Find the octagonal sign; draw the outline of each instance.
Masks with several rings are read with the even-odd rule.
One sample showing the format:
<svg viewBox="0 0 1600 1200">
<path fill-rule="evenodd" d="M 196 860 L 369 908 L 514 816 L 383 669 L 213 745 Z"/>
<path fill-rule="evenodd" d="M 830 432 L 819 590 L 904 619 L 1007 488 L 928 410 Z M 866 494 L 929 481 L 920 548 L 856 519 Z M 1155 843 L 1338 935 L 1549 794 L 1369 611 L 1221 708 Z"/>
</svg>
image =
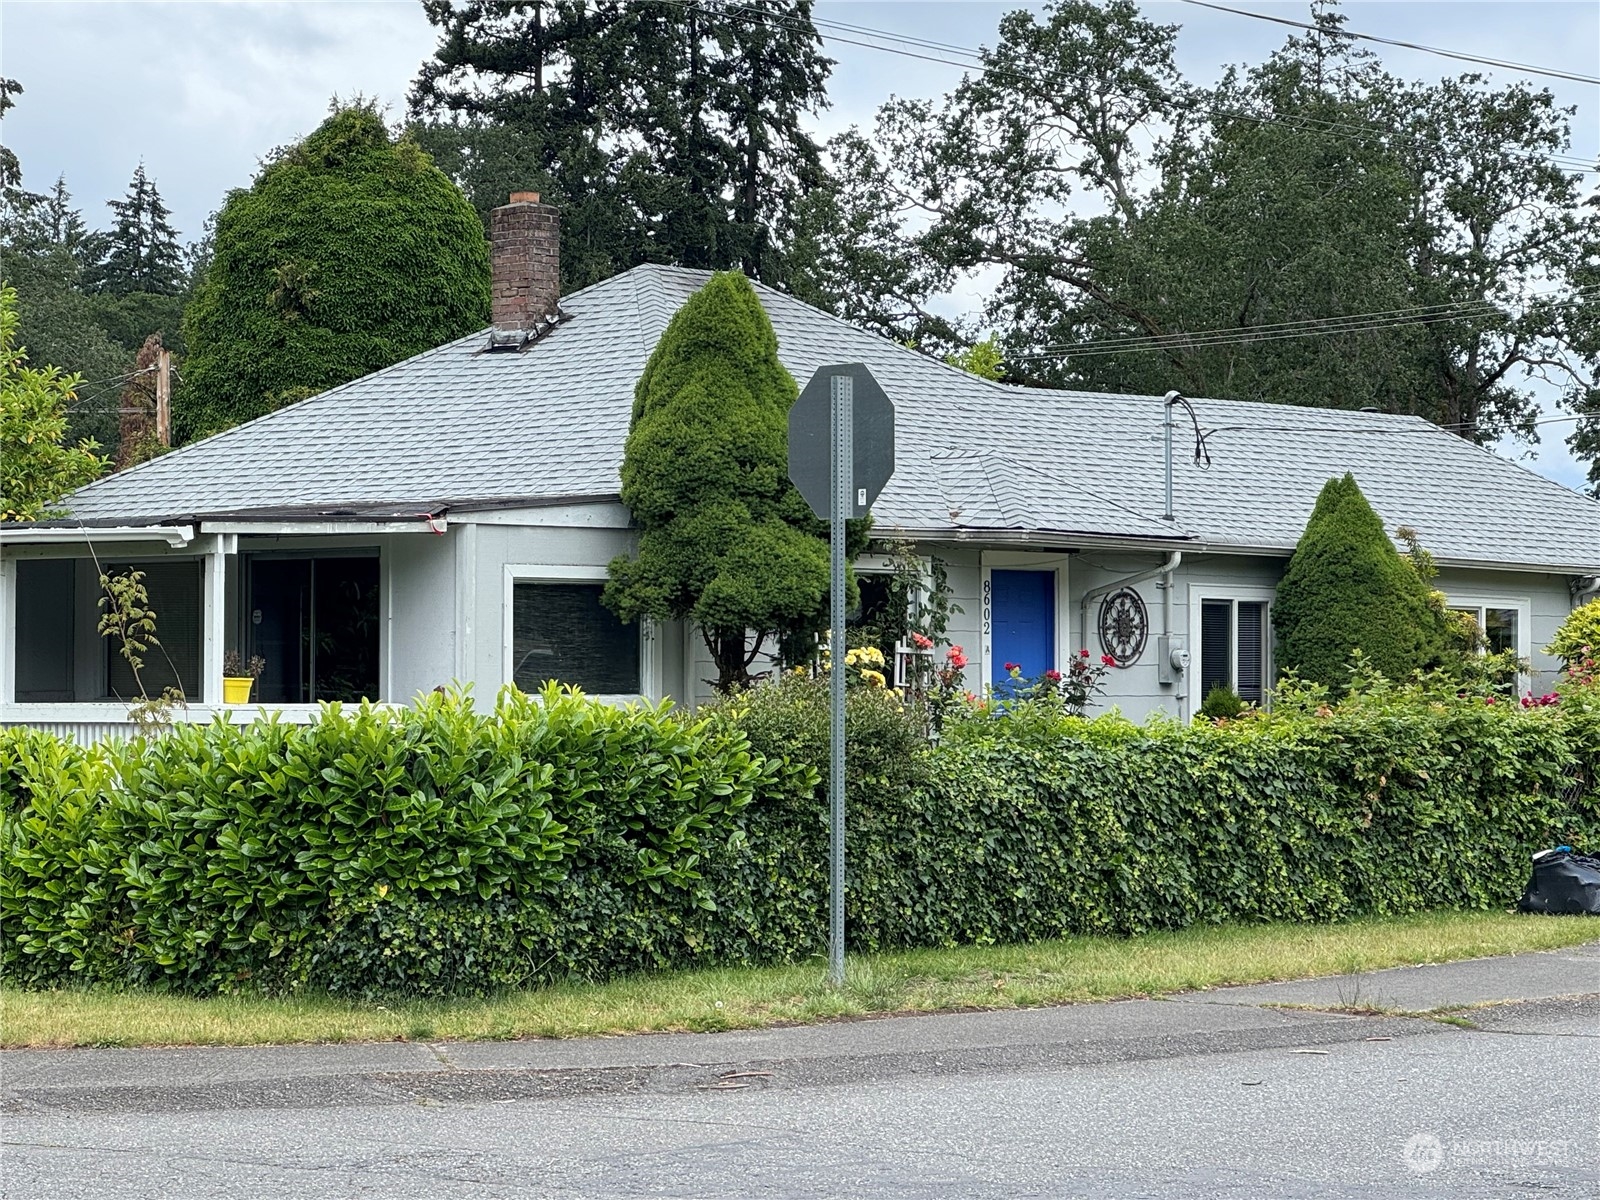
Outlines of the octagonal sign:
<svg viewBox="0 0 1600 1200">
<path fill-rule="evenodd" d="M 833 378 L 846 376 L 852 384 L 852 477 L 850 517 L 864 517 L 894 472 L 895 411 L 891 401 L 864 364 L 852 363 L 819 367 L 792 407 L 788 419 L 789 477 L 816 514 L 826 521 L 831 515 L 831 450 Z"/>
</svg>

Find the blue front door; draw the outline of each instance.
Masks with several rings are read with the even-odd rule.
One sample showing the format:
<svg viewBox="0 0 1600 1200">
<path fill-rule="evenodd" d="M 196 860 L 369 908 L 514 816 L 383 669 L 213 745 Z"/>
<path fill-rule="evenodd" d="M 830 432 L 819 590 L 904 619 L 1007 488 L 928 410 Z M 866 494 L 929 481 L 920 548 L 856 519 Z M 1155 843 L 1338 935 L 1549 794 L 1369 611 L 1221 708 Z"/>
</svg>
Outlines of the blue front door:
<svg viewBox="0 0 1600 1200">
<path fill-rule="evenodd" d="M 990 579 L 991 651 L 991 682 L 998 686 L 1010 682 L 1006 663 L 1019 664 L 1025 677 L 1034 678 L 1055 666 L 1055 572 L 1031 570 L 992 570 Z"/>
</svg>

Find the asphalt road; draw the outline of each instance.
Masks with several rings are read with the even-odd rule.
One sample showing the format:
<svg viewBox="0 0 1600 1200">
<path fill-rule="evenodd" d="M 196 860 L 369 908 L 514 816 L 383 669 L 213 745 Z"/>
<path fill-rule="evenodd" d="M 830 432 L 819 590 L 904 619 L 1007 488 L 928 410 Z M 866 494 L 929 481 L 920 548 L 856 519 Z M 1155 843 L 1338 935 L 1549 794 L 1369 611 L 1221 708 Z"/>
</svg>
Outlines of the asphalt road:
<svg viewBox="0 0 1600 1200">
<path fill-rule="evenodd" d="M 80 1056 L 8 1055 L 0 1166 L 5 1197 L 433 1198 L 548 1197 L 1170 1197 L 1552 1198 L 1596 1200 L 1600 1183 L 1600 996 L 1537 999 L 1470 1012 L 1475 1030 L 1418 1018 L 1355 1017 L 1257 1007 L 1287 997 L 1239 989 L 1186 998 L 1051 1010 L 904 1019 L 762 1033 L 469 1047 L 358 1049 L 312 1076 L 306 1063 L 334 1047 L 270 1052 L 83 1052 Z M 1529 992 L 1550 997 L 1594 979 L 1593 947 L 1579 953 L 1513 960 L 1519 977 L 1553 976 Z M 1385 986 L 1470 989 L 1489 970 L 1464 964 L 1447 975 L 1386 973 Z M 382 1055 L 417 1052 L 438 1060 L 434 1072 L 382 1070 Z M 164 1063 L 169 1074 L 148 1088 L 138 1082 L 150 1062 Z M 219 1092 L 249 1076 L 259 1088 Z"/>
</svg>

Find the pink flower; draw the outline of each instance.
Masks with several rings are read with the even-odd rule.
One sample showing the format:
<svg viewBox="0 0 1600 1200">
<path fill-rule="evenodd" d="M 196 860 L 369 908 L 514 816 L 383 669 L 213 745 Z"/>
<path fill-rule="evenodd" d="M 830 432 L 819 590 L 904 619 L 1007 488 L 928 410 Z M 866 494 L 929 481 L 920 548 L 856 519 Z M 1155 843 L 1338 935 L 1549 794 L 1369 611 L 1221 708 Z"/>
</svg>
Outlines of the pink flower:
<svg viewBox="0 0 1600 1200">
<path fill-rule="evenodd" d="M 1101 657 L 1101 661 L 1103 665 L 1108 667 L 1115 666 L 1117 661 L 1114 656 L 1107 654 L 1103 654 Z"/>
<path fill-rule="evenodd" d="M 931 648 L 933 644 L 932 639 L 920 633 L 912 632 L 911 637 L 912 644 L 917 648 L 925 650 Z"/>
<path fill-rule="evenodd" d="M 1083 658 L 1088 658 L 1090 655 L 1090 651 L 1086 648 L 1080 649 L 1080 656 Z"/>
<path fill-rule="evenodd" d="M 1060 670 L 1050 669 L 1044 672 L 1044 678 L 1052 682 L 1059 682 L 1062 677 Z"/>
</svg>

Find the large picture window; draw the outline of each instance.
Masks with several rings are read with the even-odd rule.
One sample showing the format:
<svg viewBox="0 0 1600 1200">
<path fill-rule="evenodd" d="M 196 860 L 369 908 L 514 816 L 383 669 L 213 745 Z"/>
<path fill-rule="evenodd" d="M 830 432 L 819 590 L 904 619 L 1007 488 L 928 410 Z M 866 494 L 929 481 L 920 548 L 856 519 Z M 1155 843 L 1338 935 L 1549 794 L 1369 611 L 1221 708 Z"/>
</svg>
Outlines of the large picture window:
<svg viewBox="0 0 1600 1200">
<path fill-rule="evenodd" d="M 639 626 L 625 625 L 599 601 L 603 586 L 600 582 L 577 581 L 515 580 L 512 597 L 511 680 L 524 691 L 536 691 L 549 680 L 576 686 L 593 695 L 632 695 L 642 693 Z"/>
<path fill-rule="evenodd" d="M 1224 598 L 1205 598 L 1200 601 L 1199 660 L 1199 690 L 1201 699 L 1217 686 L 1228 687 L 1248 703 L 1261 704 L 1270 688 L 1270 646 L 1269 605 L 1267 601 Z"/>
</svg>

